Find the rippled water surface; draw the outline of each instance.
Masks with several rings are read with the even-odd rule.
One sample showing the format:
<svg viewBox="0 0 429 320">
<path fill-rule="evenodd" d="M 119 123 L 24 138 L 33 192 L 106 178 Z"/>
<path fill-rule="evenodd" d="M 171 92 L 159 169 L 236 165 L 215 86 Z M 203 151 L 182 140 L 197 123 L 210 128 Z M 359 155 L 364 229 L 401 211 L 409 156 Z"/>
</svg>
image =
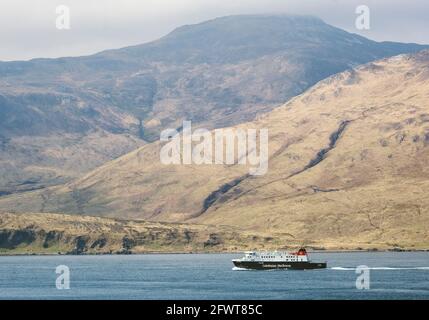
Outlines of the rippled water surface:
<svg viewBox="0 0 429 320">
<path fill-rule="evenodd" d="M 240 254 L 165 254 L 118 256 L 29 256 L 0 257 L 0 299 L 429 299 L 429 252 L 360 252 L 358 253 L 315 253 L 311 255 L 313 261 L 328 261 L 328 270 L 289 271 L 243 271 L 233 270 L 231 259 L 240 257 Z M 55 283 L 58 276 L 54 271 L 58 265 L 67 265 L 70 270 L 70 290 L 57 290 Z M 356 280 L 359 275 L 354 269 L 362 264 L 370 267 L 370 290 L 356 290 Z"/>
</svg>

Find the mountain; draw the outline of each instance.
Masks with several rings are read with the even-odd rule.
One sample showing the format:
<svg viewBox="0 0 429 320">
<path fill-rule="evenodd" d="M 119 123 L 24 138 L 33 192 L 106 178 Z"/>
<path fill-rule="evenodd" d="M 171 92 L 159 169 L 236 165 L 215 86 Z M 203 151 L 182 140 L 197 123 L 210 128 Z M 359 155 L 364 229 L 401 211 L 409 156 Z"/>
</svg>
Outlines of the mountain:
<svg viewBox="0 0 429 320">
<path fill-rule="evenodd" d="M 255 231 L 288 233 L 295 239 L 302 239 L 329 247 L 340 244 L 350 247 L 374 245 L 423 248 L 429 244 L 429 200 L 426 194 L 429 184 L 429 112 L 429 50 L 415 54 L 397 56 L 369 63 L 327 78 L 285 104 L 251 122 L 241 124 L 233 129 L 264 128 L 269 129 L 269 168 L 265 175 L 251 176 L 246 165 L 165 165 L 160 162 L 160 142 L 152 143 L 104 165 L 73 182 L 41 191 L 0 198 L 0 207 L 7 211 L 24 212 L 57 212 L 155 220 L 188 222 L 213 225 L 227 225 Z"/>
<path fill-rule="evenodd" d="M 326 77 L 357 65 L 385 57 L 421 50 L 426 46 L 388 42 L 375 42 L 333 27 L 314 17 L 281 15 L 273 16 L 256 15 L 223 17 L 195 25 L 180 27 L 157 41 L 137 46 L 102 52 L 91 56 L 53 59 L 36 59 L 29 61 L 0 62 L 0 195 L 26 191 L 66 182 L 159 137 L 160 130 L 179 127 L 184 119 L 193 121 L 195 125 L 211 128 L 228 126 L 251 120 L 258 114 L 269 111 Z"/>
</svg>

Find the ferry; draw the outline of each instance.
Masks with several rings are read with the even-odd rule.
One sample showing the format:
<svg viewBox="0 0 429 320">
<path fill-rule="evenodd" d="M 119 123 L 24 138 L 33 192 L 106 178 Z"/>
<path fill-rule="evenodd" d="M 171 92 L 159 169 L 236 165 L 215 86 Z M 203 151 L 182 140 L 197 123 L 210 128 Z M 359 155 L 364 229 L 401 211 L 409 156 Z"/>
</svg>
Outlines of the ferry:
<svg viewBox="0 0 429 320">
<path fill-rule="evenodd" d="M 310 262 L 306 249 L 302 248 L 295 252 L 290 253 L 285 251 L 260 252 L 256 251 L 251 251 L 245 252 L 245 257 L 238 259 L 233 259 L 232 262 L 236 268 L 260 270 L 279 269 L 305 270 L 312 269 L 323 269 L 327 268 L 327 262 Z"/>
</svg>

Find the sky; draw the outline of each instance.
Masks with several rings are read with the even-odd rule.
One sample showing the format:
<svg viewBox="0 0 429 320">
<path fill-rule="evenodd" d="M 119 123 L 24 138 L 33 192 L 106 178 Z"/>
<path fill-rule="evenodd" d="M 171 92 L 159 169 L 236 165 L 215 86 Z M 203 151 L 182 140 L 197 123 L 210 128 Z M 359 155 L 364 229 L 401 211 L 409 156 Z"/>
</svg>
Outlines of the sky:
<svg viewBox="0 0 429 320">
<path fill-rule="evenodd" d="M 222 16 L 237 14 L 301 14 L 318 16 L 328 23 L 353 33 L 357 33 L 374 40 L 383 41 L 415 42 L 429 45 L 429 1 L 425 0 L 36 0 L 0 0 L 0 60 L 6 61 L 15 60 L 26 60 L 34 58 L 88 55 L 99 51 L 143 43 L 157 39 L 181 25 L 192 24 Z M 367 5 L 370 10 L 370 30 L 359 30 L 354 26 L 357 15 L 355 11 L 359 5 Z M 56 8 L 61 5 L 70 7 L 70 29 L 57 29 L 56 24 L 57 17 Z"/>
</svg>

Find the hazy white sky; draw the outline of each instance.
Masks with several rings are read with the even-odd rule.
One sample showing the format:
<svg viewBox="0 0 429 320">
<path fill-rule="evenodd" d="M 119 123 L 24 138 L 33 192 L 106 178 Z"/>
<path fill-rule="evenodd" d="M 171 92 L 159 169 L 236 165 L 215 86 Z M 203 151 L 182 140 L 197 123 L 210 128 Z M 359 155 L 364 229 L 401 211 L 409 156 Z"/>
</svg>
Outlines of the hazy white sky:
<svg viewBox="0 0 429 320">
<path fill-rule="evenodd" d="M 19 60 L 40 57 L 51 57 L 85 55 L 108 49 L 143 43 L 161 37 L 180 25 L 196 23 L 216 17 L 234 14 L 260 14 L 281 13 L 308 14 L 317 16 L 331 24 L 351 32 L 358 33 L 375 40 L 386 40 L 408 42 L 429 43 L 429 0 L 423 0 L 0 0 L 0 60 Z M 366 32 L 355 29 L 356 7 L 363 4 L 368 5 L 371 10 L 371 29 Z M 56 15 L 55 9 L 59 5 L 68 5 L 71 11 L 71 30 L 57 30 L 55 25 Z"/>
</svg>

